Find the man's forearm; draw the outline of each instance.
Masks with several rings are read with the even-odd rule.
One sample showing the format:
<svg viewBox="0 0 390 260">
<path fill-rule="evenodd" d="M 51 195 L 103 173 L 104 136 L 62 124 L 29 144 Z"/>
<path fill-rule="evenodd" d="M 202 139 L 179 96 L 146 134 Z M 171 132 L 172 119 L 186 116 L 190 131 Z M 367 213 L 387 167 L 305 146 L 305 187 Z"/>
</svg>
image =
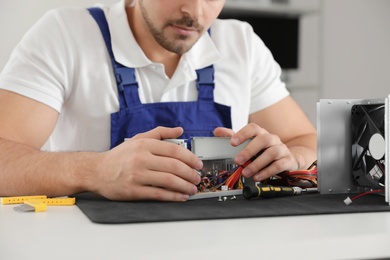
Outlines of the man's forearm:
<svg viewBox="0 0 390 260">
<path fill-rule="evenodd" d="M 84 191 L 88 189 L 89 180 L 97 167 L 98 153 L 78 152 L 70 153 L 60 152 L 44 152 L 28 146 L 11 141 L 0 139 L 0 196 L 11 196 L 41 194 L 52 196 L 61 196 L 68 195 Z"/>
</svg>

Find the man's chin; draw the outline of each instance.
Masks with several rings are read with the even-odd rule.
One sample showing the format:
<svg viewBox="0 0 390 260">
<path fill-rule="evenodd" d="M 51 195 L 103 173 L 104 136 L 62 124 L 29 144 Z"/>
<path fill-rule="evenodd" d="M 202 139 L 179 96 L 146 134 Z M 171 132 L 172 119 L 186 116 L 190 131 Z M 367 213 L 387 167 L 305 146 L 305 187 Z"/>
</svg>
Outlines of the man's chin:
<svg viewBox="0 0 390 260">
<path fill-rule="evenodd" d="M 179 40 L 177 41 L 176 41 L 174 45 L 169 46 L 165 46 L 164 48 L 169 51 L 177 54 L 181 55 L 187 52 L 192 48 L 195 43 L 190 44 L 186 43 L 181 44 L 177 44 L 178 41 L 181 41 Z"/>
</svg>

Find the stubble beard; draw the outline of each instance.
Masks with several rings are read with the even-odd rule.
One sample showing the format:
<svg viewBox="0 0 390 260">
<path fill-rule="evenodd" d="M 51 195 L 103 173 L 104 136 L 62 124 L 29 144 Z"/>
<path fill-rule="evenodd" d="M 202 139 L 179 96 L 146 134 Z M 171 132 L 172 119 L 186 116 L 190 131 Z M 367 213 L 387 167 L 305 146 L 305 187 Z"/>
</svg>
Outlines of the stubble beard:
<svg viewBox="0 0 390 260">
<path fill-rule="evenodd" d="M 163 29 L 171 25 L 183 25 L 189 27 L 195 28 L 199 32 L 203 32 L 203 27 L 199 25 L 197 21 L 188 16 L 184 16 L 180 19 L 176 20 L 168 20 L 164 25 L 160 31 L 156 28 L 151 20 L 145 7 L 143 4 L 143 1 L 140 1 L 140 8 L 144 19 L 152 35 L 158 44 L 168 51 L 181 55 L 189 51 L 199 38 L 192 42 L 187 42 L 189 37 L 185 35 L 178 35 L 174 38 L 170 39 L 163 33 Z"/>
</svg>

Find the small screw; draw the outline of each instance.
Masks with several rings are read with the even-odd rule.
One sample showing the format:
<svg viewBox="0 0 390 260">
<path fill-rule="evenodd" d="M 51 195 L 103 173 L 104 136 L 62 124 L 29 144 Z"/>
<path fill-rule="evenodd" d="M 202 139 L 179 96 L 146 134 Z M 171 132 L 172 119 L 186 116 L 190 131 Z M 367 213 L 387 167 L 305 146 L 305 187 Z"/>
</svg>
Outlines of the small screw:
<svg viewBox="0 0 390 260">
<path fill-rule="evenodd" d="M 235 194 L 234 196 L 231 197 L 231 200 L 235 200 L 236 198 Z"/>
<path fill-rule="evenodd" d="M 224 195 L 223 200 L 226 201 L 227 199 L 226 195 L 225 197 Z"/>
<path fill-rule="evenodd" d="M 218 201 L 222 201 L 222 199 L 220 195 Z"/>
</svg>

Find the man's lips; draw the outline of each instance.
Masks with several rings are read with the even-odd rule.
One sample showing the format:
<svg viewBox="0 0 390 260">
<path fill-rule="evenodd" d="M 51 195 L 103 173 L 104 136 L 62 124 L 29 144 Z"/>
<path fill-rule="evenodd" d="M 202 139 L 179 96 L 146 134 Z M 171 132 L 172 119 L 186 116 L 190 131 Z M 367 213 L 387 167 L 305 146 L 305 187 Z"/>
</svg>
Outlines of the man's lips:
<svg viewBox="0 0 390 260">
<path fill-rule="evenodd" d="M 196 28 L 190 27 L 183 27 L 171 24 L 171 28 L 178 33 L 184 35 L 190 36 L 194 34 L 198 31 Z"/>
</svg>

